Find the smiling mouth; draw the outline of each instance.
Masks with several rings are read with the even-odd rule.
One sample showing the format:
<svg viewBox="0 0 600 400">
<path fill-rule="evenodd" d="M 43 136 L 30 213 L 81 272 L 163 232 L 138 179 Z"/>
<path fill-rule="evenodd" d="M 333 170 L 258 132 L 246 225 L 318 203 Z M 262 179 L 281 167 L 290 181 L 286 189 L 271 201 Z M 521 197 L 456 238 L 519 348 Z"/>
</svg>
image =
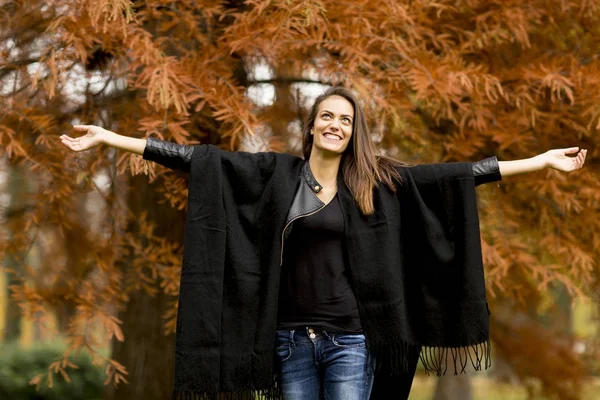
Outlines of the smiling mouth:
<svg viewBox="0 0 600 400">
<path fill-rule="evenodd" d="M 342 137 L 338 135 L 331 133 L 324 133 L 323 136 L 328 139 L 336 141 L 341 141 L 342 139 Z"/>
</svg>

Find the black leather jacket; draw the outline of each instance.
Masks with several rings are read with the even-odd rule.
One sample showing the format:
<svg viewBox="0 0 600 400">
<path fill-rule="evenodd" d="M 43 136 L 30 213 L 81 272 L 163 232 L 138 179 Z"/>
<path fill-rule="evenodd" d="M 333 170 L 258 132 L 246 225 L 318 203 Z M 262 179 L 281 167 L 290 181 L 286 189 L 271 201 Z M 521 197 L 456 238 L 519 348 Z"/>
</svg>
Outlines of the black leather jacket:
<svg viewBox="0 0 600 400">
<path fill-rule="evenodd" d="M 289 227 L 296 219 L 308 216 L 317 212 L 326 205 L 313 193 L 317 193 L 323 188 L 313 176 L 306 162 L 302 169 L 302 183 L 298 188 L 286 219 L 286 224 L 282 235 L 284 239 Z M 178 144 L 149 137 L 143 155 L 144 159 L 156 162 L 168 168 L 181 170 L 189 173 L 194 146 Z M 495 156 L 471 163 L 476 186 L 485 183 L 501 180 L 498 161 Z M 281 254 L 283 254 L 283 246 L 284 240 L 282 240 Z"/>
</svg>

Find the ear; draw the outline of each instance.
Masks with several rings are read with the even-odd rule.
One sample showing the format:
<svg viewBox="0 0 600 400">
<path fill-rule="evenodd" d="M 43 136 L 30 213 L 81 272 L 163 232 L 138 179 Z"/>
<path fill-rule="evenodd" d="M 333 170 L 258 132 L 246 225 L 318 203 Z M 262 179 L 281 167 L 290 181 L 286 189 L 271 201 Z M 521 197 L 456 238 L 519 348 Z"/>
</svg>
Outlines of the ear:
<svg viewBox="0 0 600 400">
<path fill-rule="evenodd" d="M 314 132 L 312 128 L 311 127 L 310 134 L 313 135 L 314 135 Z"/>
</svg>

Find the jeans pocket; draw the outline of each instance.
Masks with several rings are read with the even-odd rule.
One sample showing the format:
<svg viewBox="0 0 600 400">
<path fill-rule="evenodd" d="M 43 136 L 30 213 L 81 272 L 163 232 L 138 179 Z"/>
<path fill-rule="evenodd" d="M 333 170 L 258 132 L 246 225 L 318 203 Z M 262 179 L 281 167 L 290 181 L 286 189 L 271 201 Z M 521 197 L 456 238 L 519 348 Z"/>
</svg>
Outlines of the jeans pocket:
<svg viewBox="0 0 600 400">
<path fill-rule="evenodd" d="M 277 360 L 280 362 L 283 362 L 290 358 L 292 352 L 292 348 L 290 339 L 290 335 L 289 331 L 276 331 L 276 346 L 275 352 L 277 356 Z"/>
<path fill-rule="evenodd" d="M 288 344 L 284 344 L 276 348 L 275 353 L 276 351 L 277 358 L 280 363 L 285 361 L 289 359 L 290 358 L 292 353 L 291 346 Z"/>
<path fill-rule="evenodd" d="M 332 336 L 332 341 L 335 346 L 343 348 L 347 348 L 366 347 L 366 340 L 364 334 L 336 334 Z"/>
</svg>

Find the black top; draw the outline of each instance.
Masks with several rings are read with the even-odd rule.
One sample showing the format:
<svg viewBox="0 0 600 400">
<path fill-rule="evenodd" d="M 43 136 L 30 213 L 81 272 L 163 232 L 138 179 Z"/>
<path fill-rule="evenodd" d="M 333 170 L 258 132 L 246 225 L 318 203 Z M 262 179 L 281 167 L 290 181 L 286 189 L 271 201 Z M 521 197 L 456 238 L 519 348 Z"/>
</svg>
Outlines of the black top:
<svg viewBox="0 0 600 400">
<path fill-rule="evenodd" d="M 347 267 L 344 234 L 344 220 L 337 195 L 326 206 L 316 213 L 296 220 L 285 243 L 280 291 L 278 329 L 296 329 L 308 326 L 320 328 L 335 332 L 355 333 L 362 332 L 356 299 L 351 286 L 351 278 Z"/>
</svg>

